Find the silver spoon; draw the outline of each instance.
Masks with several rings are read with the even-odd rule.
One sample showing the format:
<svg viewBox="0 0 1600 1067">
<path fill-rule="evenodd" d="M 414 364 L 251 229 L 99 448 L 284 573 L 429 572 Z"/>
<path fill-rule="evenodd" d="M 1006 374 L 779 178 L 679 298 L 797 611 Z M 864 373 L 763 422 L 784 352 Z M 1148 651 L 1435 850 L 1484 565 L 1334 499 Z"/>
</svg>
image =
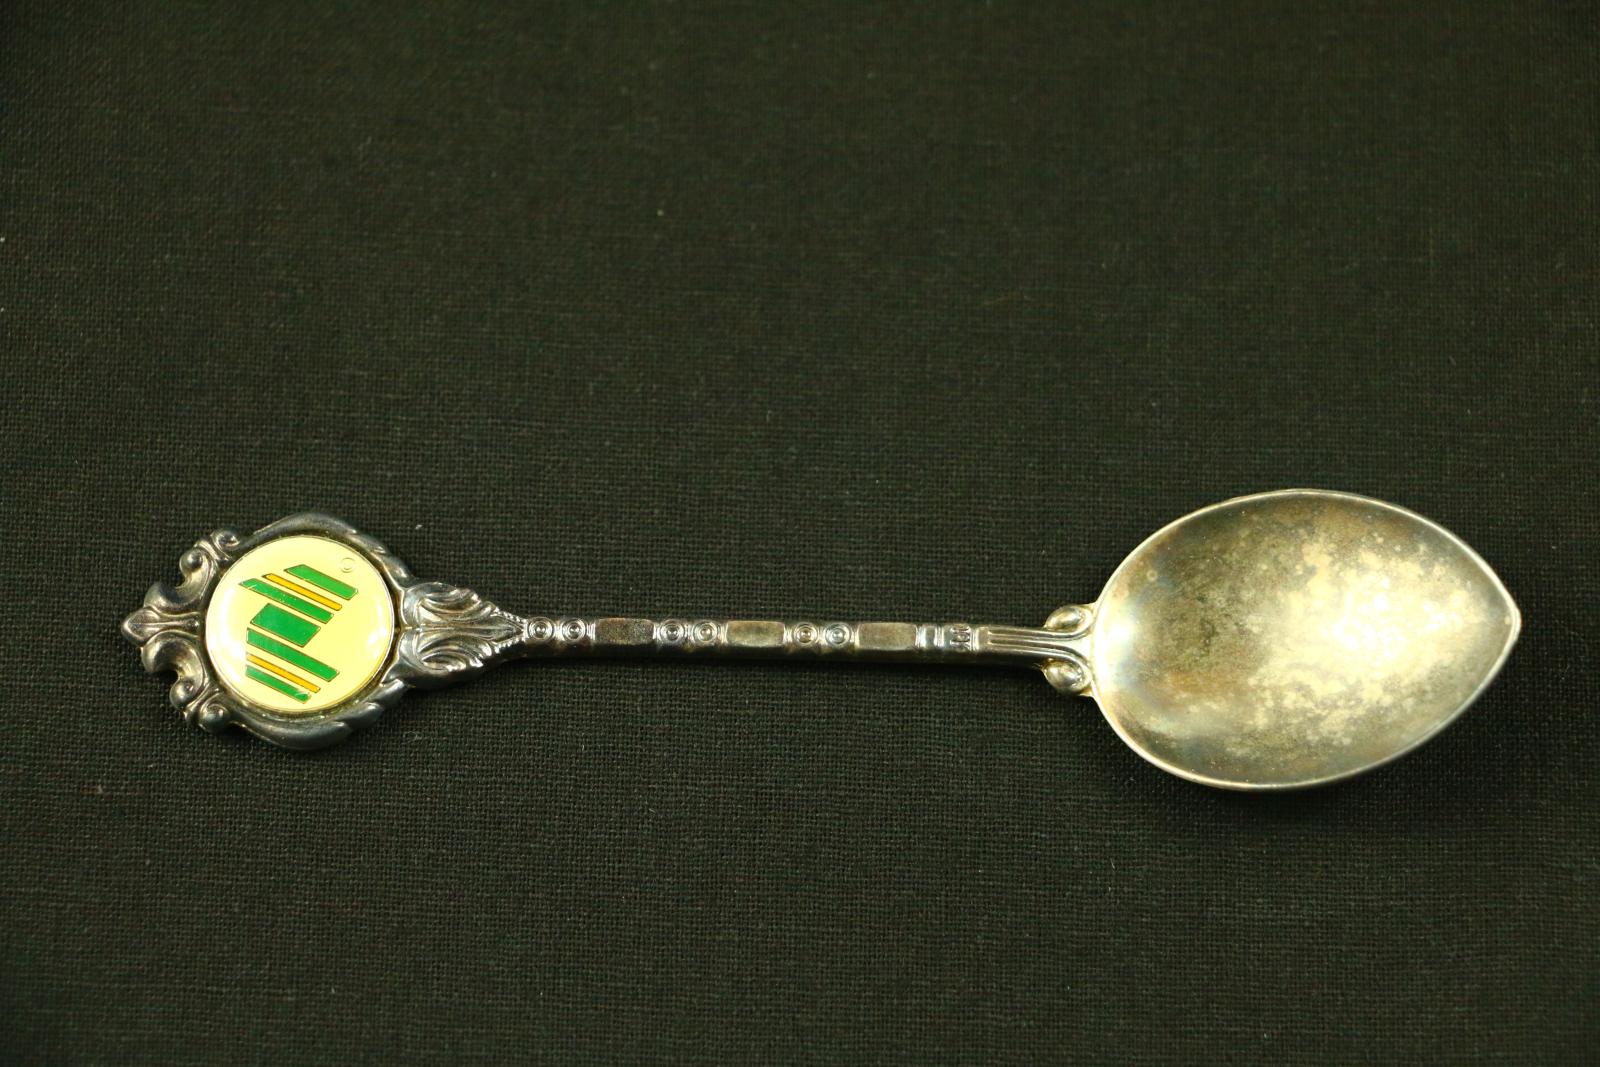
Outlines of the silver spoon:
<svg viewBox="0 0 1600 1067">
<path fill-rule="evenodd" d="M 459 681 L 509 658 L 573 654 L 846 658 L 1035 667 L 1061 692 L 1091 694 L 1116 732 L 1145 759 L 1174 774 L 1206 785 L 1245 790 L 1286 789 L 1332 782 L 1372 769 L 1413 749 L 1450 723 L 1483 692 L 1506 660 L 1520 629 L 1519 611 L 1496 575 L 1466 544 L 1436 524 L 1395 505 L 1347 493 L 1300 489 L 1241 497 L 1193 512 L 1151 535 L 1115 570 L 1095 604 L 1060 608 L 1039 628 L 971 624 L 554 616 L 518 617 L 457 586 L 419 580 L 380 543 L 326 514 L 295 514 L 245 537 L 224 529 L 200 541 L 180 558 L 181 583 L 155 585 L 121 627 L 149 671 L 175 670 L 170 699 L 187 719 L 215 732 L 235 723 L 274 743 L 305 750 L 330 744 L 378 718 L 407 688 Z"/>
</svg>

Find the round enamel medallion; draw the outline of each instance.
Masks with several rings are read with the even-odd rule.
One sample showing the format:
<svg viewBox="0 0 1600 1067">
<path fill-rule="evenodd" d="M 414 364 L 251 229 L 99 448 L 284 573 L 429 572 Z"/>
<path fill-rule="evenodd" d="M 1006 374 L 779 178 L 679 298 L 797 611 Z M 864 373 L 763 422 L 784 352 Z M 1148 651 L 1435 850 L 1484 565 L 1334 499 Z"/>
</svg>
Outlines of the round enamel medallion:
<svg viewBox="0 0 1600 1067">
<path fill-rule="evenodd" d="M 395 608 L 389 588 L 379 571 L 360 553 L 335 540 L 311 535 L 292 535 L 268 541 L 243 555 L 221 576 L 206 613 L 204 628 L 206 652 L 221 681 L 237 696 L 255 706 L 286 714 L 317 712 L 340 704 L 367 687 L 387 661 L 395 633 Z"/>
</svg>

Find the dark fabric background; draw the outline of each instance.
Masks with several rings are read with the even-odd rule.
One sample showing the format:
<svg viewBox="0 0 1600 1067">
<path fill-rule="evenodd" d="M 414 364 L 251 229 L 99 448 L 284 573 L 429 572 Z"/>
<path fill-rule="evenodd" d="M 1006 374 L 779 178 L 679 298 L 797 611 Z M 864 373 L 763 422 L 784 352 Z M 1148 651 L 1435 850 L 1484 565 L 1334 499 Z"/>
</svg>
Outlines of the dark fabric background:
<svg viewBox="0 0 1600 1067">
<path fill-rule="evenodd" d="M 1592 5 L 1136 4 L 262 5 L 8 3 L 0 16 L 0 309 L 4 714 L 0 721 L 0 1059 L 36 1063 L 549 1062 L 1594 1063 L 1600 1043 L 1600 859 L 1596 637 L 1600 342 L 1600 21 Z M 422 575 L 466 583 L 513 609 L 1039 621 L 1058 604 L 1092 598 L 1120 556 L 1165 520 L 1232 494 L 1298 484 L 1364 491 L 1417 509 L 1461 534 L 1497 568 L 1527 616 L 1522 645 L 1482 704 L 1427 749 L 1356 783 L 1294 796 L 1242 798 L 1172 780 L 1127 751 L 1087 702 L 1066 701 L 1029 673 L 605 663 L 512 666 L 462 688 L 420 696 L 344 747 L 309 757 L 184 726 L 115 628 L 200 533 L 321 507 L 374 532 Z"/>
</svg>

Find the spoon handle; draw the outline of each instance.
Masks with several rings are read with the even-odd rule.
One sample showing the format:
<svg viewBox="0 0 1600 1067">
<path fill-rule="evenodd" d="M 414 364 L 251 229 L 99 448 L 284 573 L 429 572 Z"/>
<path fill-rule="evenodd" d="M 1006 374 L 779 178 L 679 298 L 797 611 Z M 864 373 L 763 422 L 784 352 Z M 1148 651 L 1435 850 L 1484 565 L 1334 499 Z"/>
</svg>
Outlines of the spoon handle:
<svg viewBox="0 0 1600 1067">
<path fill-rule="evenodd" d="M 1082 693 L 1089 687 L 1088 642 L 1093 606 L 1062 607 L 1037 628 L 938 622 L 726 620 L 694 616 L 656 619 L 630 616 L 516 615 L 466 587 L 419 579 L 380 542 L 330 515 L 308 512 L 286 517 L 247 536 L 221 529 L 195 543 L 179 560 L 180 582 L 155 584 L 121 626 L 148 671 L 176 674 L 168 698 L 187 720 L 215 733 L 237 724 L 276 744 L 298 749 L 322 748 L 375 721 L 411 687 L 434 687 L 466 680 L 506 660 L 559 656 L 816 658 L 826 661 L 899 661 L 1034 667 L 1061 692 Z"/>
<path fill-rule="evenodd" d="M 1083 688 L 1082 660 L 1090 610 L 1076 605 L 1056 611 L 1042 628 L 956 622 L 836 621 L 721 619 L 693 616 L 656 619 L 634 616 L 514 615 L 497 607 L 468 590 L 429 581 L 408 589 L 403 602 L 399 660 L 412 684 L 444 684 L 500 661 L 522 658 L 566 656 L 627 657 L 717 657 L 771 659 L 811 657 L 833 662 L 847 660 L 961 664 L 1040 668 L 1059 687 L 1076 693 Z"/>
<path fill-rule="evenodd" d="M 965 622 L 921 623 L 885 621 L 799 621 L 691 618 L 652 619 L 636 617 L 538 617 L 527 620 L 525 647 L 528 656 L 579 653 L 604 656 L 709 655 L 747 658 L 784 658 L 804 654 L 830 659 L 837 657 L 867 661 L 935 662 L 1027 666 L 1071 653 L 1066 635 L 1043 629 L 972 624 Z"/>
</svg>

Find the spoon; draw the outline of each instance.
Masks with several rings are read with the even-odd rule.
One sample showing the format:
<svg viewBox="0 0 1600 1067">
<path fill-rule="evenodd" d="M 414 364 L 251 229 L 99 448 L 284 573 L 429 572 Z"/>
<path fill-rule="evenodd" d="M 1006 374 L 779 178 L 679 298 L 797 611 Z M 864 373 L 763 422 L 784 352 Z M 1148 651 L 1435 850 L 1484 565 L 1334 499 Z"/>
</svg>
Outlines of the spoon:
<svg viewBox="0 0 1600 1067">
<path fill-rule="evenodd" d="M 1332 782 L 1367 771 L 1412 750 L 1448 725 L 1481 694 L 1502 667 L 1521 629 L 1518 609 L 1492 570 L 1466 544 L 1435 523 L 1397 506 L 1346 492 L 1294 489 L 1240 497 L 1195 511 L 1152 534 L 1116 568 L 1095 604 L 1061 607 L 1038 628 L 971 624 L 512 615 L 465 588 L 417 579 L 380 542 L 319 512 L 289 516 L 246 537 L 225 529 L 202 539 L 181 557 L 178 585 L 156 584 L 121 627 L 149 671 L 176 671 L 169 698 L 188 720 L 215 732 L 235 723 L 268 740 L 297 750 L 322 747 L 375 720 L 411 686 L 431 687 L 471 677 L 505 659 L 559 655 L 812 657 L 1034 667 L 1063 693 L 1092 695 L 1115 732 L 1142 757 L 1166 771 L 1205 785 L 1242 790 L 1289 789 Z"/>
</svg>

